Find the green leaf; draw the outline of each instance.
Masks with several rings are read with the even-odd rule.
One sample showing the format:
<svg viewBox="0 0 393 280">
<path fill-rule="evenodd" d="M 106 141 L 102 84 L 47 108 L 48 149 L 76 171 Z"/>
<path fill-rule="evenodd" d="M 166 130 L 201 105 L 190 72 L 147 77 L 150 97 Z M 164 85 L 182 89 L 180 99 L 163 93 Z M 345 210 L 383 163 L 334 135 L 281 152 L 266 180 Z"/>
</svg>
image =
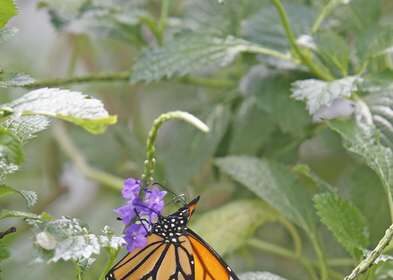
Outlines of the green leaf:
<svg viewBox="0 0 393 280">
<path fill-rule="evenodd" d="M 272 133 L 275 127 L 273 122 L 269 118 L 268 114 L 258 107 L 254 97 L 249 97 L 240 106 L 234 117 L 233 128 L 231 133 L 232 137 L 229 150 L 231 154 L 249 154 L 251 155 L 257 153 L 263 145 L 265 143 L 269 140 Z"/>
<path fill-rule="evenodd" d="M 366 225 L 366 220 L 359 210 L 359 209 L 347 201 L 341 198 L 337 194 L 328 193 L 316 195 L 314 198 L 315 206 L 322 222 L 325 224 L 334 235 L 339 243 L 348 251 L 348 253 L 357 258 L 361 257 L 363 251 L 369 244 L 369 238 L 368 229 Z"/>
<path fill-rule="evenodd" d="M 49 126 L 49 121 L 47 117 L 41 116 L 26 116 L 12 115 L 1 124 L 16 136 L 21 143 L 25 143 L 36 136 L 36 134 L 44 130 Z"/>
<path fill-rule="evenodd" d="M 257 228 L 265 223 L 274 222 L 277 218 L 277 213 L 262 201 L 256 200 L 239 200 L 228 204 L 217 209 L 209 211 L 196 220 L 192 225 L 193 230 L 200 235 L 221 254 L 226 254 L 236 250 L 243 246 L 254 233 Z M 219 228 L 216 224 L 220 224 Z"/>
<path fill-rule="evenodd" d="M 0 8 L 1 6 L 0 13 L 0 28 L 3 28 L 10 19 L 17 14 L 17 9 L 13 0 L 0 0 Z"/>
<path fill-rule="evenodd" d="M 293 80 L 275 74 L 273 76 L 266 79 L 257 79 L 251 86 L 250 93 L 255 95 L 258 106 L 268 114 L 273 122 L 275 122 L 283 133 L 287 133 L 295 137 L 305 137 L 307 126 L 311 124 L 311 120 L 303 104 L 290 98 L 290 85 Z"/>
<path fill-rule="evenodd" d="M 276 209 L 283 215 L 293 222 L 297 224 L 311 234 L 314 231 L 315 217 L 311 201 L 311 197 L 306 191 L 304 187 L 298 183 L 294 175 L 284 166 L 278 163 L 271 162 L 252 157 L 238 156 L 229 156 L 231 157 L 220 158 L 216 160 L 216 164 L 220 169 L 245 186 Z"/>
<path fill-rule="evenodd" d="M 32 213 L 19 211 L 14 210 L 2 209 L 4 210 L 0 210 L 0 220 L 7 218 L 20 218 L 34 220 L 42 220 L 45 216 Z"/>
<path fill-rule="evenodd" d="M 148 82 L 155 81 L 165 78 L 170 78 L 184 76 L 188 74 L 203 73 L 208 73 L 225 66 L 231 63 L 239 53 L 250 51 L 258 47 L 244 40 L 230 36 L 229 35 L 226 39 L 191 33 L 177 37 L 164 45 L 163 47 L 147 50 L 138 58 L 134 67 L 131 79 L 132 82 L 144 81 Z"/>
<path fill-rule="evenodd" d="M 6 175 L 14 172 L 18 169 L 18 165 L 22 163 L 24 159 L 24 155 L 21 142 L 19 140 L 9 129 L 0 126 L 0 180 L 3 180 Z"/>
<path fill-rule="evenodd" d="M 0 185 L 0 197 L 5 196 L 11 194 L 18 194 L 26 201 L 27 205 L 29 208 L 33 206 L 37 201 L 37 195 L 34 191 L 18 190 L 16 189 L 6 185 Z"/>
<path fill-rule="evenodd" d="M 344 147 L 351 152 L 359 155 L 370 168 L 375 171 L 380 178 L 387 193 L 390 193 L 393 186 L 393 173 L 391 172 L 393 169 L 393 153 L 391 149 L 381 145 L 378 141 L 377 133 L 373 127 L 359 126 L 353 121 L 336 121 L 328 123 L 330 127 L 341 135 L 344 141 Z"/>
<path fill-rule="evenodd" d="M 313 115 L 322 108 L 331 106 L 335 100 L 339 98 L 347 98 L 351 96 L 353 92 L 357 90 L 357 83 L 361 81 L 359 77 L 355 76 L 350 76 L 345 78 L 338 80 L 327 82 L 320 80 L 312 79 L 297 81 L 292 84 L 292 95 L 291 95 L 294 99 L 304 101 L 310 114 Z"/>
<path fill-rule="evenodd" d="M 273 274 L 269 272 L 248 272 L 240 275 L 240 280 L 286 280 L 286 279 L 282 277 L 275 274 Z"/>
<path fill-rule="evenodd" d="M 316 38 L 317 46 L 317 50 L 319 57 L 324 64 L 330 69 L 335 71 L 335 73 L 339 73 L 340 75 L 345 76 L 348 74 L 348 68 L 350 60 L 350 50 L 349 46 L 343 37 L 332 31 L 327 32 L 319 33 Z"/>
<path fill-rule="evenodd" d="M 23 74 L 19 73 L 2 73 L 0 76 L 0 88 L 17 87 L 28 85 L 34 82 L 35 80 L 31 77 L 28 75 Z"/>
<path fill-rule="evenodd" d="M 393 149 L 393 114 L 391 113 L 393 109 L 393 89 L 381 89 L 366 97 L 364 100 L 368 107 L 372 116 L 373 122 L 381 133 L 380 137 L 383 144 Z"/>
<path fill-rule="evenodd" d="M 208 114 L 203 114 L 207 117 L 201 116 L 197 116 L 206 123 L 210 130 L 206 135 L 186 124 L 178 124 L 169 131 L 167 139 L 163 141 L 170 141 L 171 145 L 165 145 L 165 149 L 158 147 L 160 157 L 165 164 L 164 168 L 167 179 L 171 186 L 183 191 L 185 185 L 189 184 L 192 177 L 198 174 L 205 163 L 214 155 L 221 140 L 228 127 L 230 115 L 227 107 L 222 106 L 218 106 L 211 111 L 209 108 Z M 176 134 L 175 138 L 172 137 Z"/>
<path fill-rule="evenodd" d="M 57 118 L 71 122 L 82 127 L 92 133 L 100 133 L 104 132 L 107 126 L 116 123 L 117 118 L 108 114 L 101 101 L 78 92 L 52 88 L 42 88 L 28 93 L 5 106 L 12 108 L 17 114 L 24 115 L 39 115 Z"/>
<path fill-rule="evenodd" d="M 244 38 L 251 41 L 276 50 L 285 51 L 289 49 L 288 40 L 276 9 L 270 3 L 263 7 L 258 11 L 243 21 L 241 33 Z M 290 1 L 289 3 L 285 3 L 285 9 L 287 12 L 291 26 L 296 36 L 306 35 L 311 33 L 311 28 L 315 14 L 311 7 L 300 3 L 292 3 L 295 1 Z"/>
</svg>

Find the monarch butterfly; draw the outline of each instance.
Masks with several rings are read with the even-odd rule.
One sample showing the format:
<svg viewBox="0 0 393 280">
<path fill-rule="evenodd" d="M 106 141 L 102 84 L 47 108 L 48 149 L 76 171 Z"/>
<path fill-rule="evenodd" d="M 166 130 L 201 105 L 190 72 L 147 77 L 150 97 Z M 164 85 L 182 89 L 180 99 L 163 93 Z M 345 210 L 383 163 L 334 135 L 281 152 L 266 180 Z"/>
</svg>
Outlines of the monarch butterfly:
<svg viewBox="0 0 393 280">
<path fill-rule="evenodd" d="M 158 221 L 152 225 L 148 233 L 148 240 L 147 245 L 128 254 L 122 259 L 110 270 L 106 276 L 105 280 L 239 280 L 232 270 L 214 250 L 200 237 L 187 227 L 189 220 L 196 208 L 199 197 L 197 198 L 167 217 L 159 216 Z"/>
</svg>

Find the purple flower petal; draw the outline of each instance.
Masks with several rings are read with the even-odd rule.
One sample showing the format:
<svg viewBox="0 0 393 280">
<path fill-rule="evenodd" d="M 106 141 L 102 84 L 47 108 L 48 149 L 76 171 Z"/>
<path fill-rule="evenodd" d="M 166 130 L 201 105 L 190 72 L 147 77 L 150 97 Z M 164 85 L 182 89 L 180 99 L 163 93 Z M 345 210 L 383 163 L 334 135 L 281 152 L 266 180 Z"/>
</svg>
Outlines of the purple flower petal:
<svg viewBox="0 0 393 280">
<path fill-rule="evenodd" d="M 122 197 L 128 200 L 133 200 L 138 197 L 140 190 L 141 185 L 141 181 L 139 179 L 129 178 L 124 181 L 124 185 L 122 191 Z"/>
<path fill-rule="evenodd" d="M 118 215 L 121 219 L 124 224 L 126 225 L 130 224 L 130 223 L 135 216 L 135 207 L 133 203 L 132 202 L 128 202 L 128 203 L 114 210 Z"/>
<path fill-rule="evenodd" d="M 132 252 L 134 249 L 139 248 L 143 248 L 147 243 L 147 233 L 144 227 L 140 224 L 133 224 L 126 228 L 126 229 L 124 233 L 125 234 L 124 239 L 126 240 L 127 244 L 127 248 L 128 252 Z"/>
<path fill-rule="evenodd" d="M 151 212 L 159 212 L 159 213 L 163 210 L 164 206 L 164 198 L 167 192 L 166 191 L 162 191 L 156 186 L 155 186 L 148 190 L 147 189 L 145 195 L 144 202 L 148 208 L 149 208 L 154 211 Z"/>
</svg>

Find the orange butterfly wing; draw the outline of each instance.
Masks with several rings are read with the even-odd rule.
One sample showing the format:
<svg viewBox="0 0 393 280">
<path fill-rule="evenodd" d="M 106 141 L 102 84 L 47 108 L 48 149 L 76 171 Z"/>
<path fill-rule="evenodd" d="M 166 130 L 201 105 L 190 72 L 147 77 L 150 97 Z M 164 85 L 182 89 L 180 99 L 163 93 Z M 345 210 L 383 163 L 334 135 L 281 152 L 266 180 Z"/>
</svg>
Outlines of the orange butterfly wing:
<svg viewBox="0 0 393 280">
<path fill-rule="evenodd" d="M 206 242 L 195 233 L 188 229 L 187 231 L 188 233 L 187 238 L 189 241 L 192 249 L 192 253 L 194 260 L 194 267 L 195 271 L 194 280 L 239 280 L 239 278 L 233 273 L 231 269 L 222 259 L 215 250 L 210 247 Z"/>
</svg>

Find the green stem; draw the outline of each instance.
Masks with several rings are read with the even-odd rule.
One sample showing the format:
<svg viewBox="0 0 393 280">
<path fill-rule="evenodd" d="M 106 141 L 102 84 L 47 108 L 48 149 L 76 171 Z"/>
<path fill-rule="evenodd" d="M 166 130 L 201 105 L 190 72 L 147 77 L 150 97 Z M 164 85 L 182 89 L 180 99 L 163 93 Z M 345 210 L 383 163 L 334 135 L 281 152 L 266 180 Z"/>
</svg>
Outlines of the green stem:
<svg viewBox="0 0 393 280">
<path fill-rule="evenodd" d="M 149 133 L 146 144 L 146 159 L 144 163 L 144 171 L 142 176 L 144 187 L 148 186 L 154 181 L 153 177 L 155 166 L 156 159 L 155 158 L 155 143 L 159 128 L 167 121 L 176 119 L 184 121 L 194 126 L 203 132 L 207 133 L 210 129 L 204 123 L 194 116 L 186 112 L 178 111 L 172 111 L 161 115 L 156 119 L 154 120 L 153 125 Z"/>
<path fill-rule="evenodd" d="M 334 78 L 329 72 L 323 71 L 316 66 L 312 61 L 312 60 L 309 56 L 305 55 L 296 42 L 296 38 L 292 30 L 285 10 L 280 0 L 272 0 L 279 14 L 282 24 L 287 36 L 288 41 L 290 45 L 293 50 L 303 63 L 305 65 L 310 69 L 310 71 L 320 78 L 324 80 L 334 80 Z"/>
<path fill-rule="evenodd" d="M 113 249 L 108 249 L 107 252 L 108 250 L 109 257 L 104 269 L 100 275 L 98 280 L 105 280 L 105 277 L 108 272 L 112 267 L 114 263 L 115 262 L 119 252 L 120 252 L 120 249 L 115 250 Z"/>
<path fill-rule="evenodd" d="M 312 244 L 317 255 L 319 265 L 320 273 L 320 279 L 323 280 L 327 280 L 328 278 L 328 273 L 327 264 L 325 258 L 325 257 L 322 251 L 319 243 L 316 237 L 312 234 L 310 237 Z"/>
<path fill-rule="evenodd" d="M 3 209 L 3 210 L 0 211 L 0 220 L 7 218 L 16 218 L 31 219 L 40 220 L 42 216 L 32 213 L 19 211 Z"/>
<path fill-rule="evenodd" d="M 285 248 L 257 239 L 250 239 L 248 242 L 249 245 L 255 248 L 274 254 L 283 257 L 298 261 L 303 265 L 313 280 L 318 280 L 318 278 L 315 272 L 312 267 L 312 263 L 306 259 L 301 256 L 298 256 L 289 250 Z"/>
<path fill-rule="evenodd" d="M 298 232 L 294 225 L 286 219 L 282 218 L 281 220 L 280 218 L 280 223 L 286 228 L 291 236 L 294 246 L 294 252 L 295 256 L 300 257 L 302 253 L 302 242 Z"/>
<path fill-rule="evenodd" d="M 67 133 L 65 127 L 60 123 L 55 125 L 53 130 L 55 138 L 64 152 L 73 162 L 80 171 L 88 178 L 98 182 L 102 184 L 115 190 L 120 190 L 123 185 L 123 180 L 120 178 L 113 175 L 97 169 L 89 165 L 81 152 L 75 145 Z"/>
<path fill-rule="evenodd" d="M 385 189 L 387 193 L 389 209 L 390 213 L 390 217 L 393 224 L 393 199 L 390 187 L 389 186 L 385 186 Z"/>
<path fill-rule="evenodd" d="M 79 264 L 77 263 L 75 263 L 76 269 L 75 267 L 76 271 L 76 279 L 79 280 L 83 280 L 83 272 Z"/>
<path fill-rule="evenodd" d="M 382 238 L 377 245 L 374 250 L 369 253 L 366 258 L 359 263 L 348 276 L 346 276 L 344 280 L 352 280 L 357 279 L 360 275 L 361 274 L 366 272 L 373 265 L 375 261 L 383 252 L 385 248 L 386 248 L 393 238 L 393 223 L 386 231 L 384 236 Z"/>
<path fill-rule="evenodd" d="M 316 33 L 319 29 L 322 23 L 325 19 L 335 8 L 337 6 L 340 4 L 340 1 L 334 0 L 330 0 L 323 8 L 320 14 L 319 14 L 312 27 L 312 33 Z"/>
<path fill-rule="evenodd" d="M 170 0 L 162 0 L 161 8 L 161 12 L 160 19 L 158 24 L 159 38 L 158 38 L 160 45 L 163 43 L 165 29 L 166 29 L 167 22 L 170 6 Z"/>
<path fill-rule="evenodd" d="M 104 82 L 129 82 L 131 75 L 131 71 L 125 71 L 123 72 L 103 73 L 91 74 L 82 76 L 66 78 L 61 78 L 46 80 L 38 81 L 23 85 L 19 86 L 24 88 L 31 89 L 41 88 L 48 87 L 59 87 L 77 84 L 87 83 Z M 200 77 L 187 76 L 178 79 L 178 82 L 188 84 L 213 88 L 224 88 L 233 87 L 235 83 L 233 81 L 225 79 L 211 79 Z"/>
</svg>

